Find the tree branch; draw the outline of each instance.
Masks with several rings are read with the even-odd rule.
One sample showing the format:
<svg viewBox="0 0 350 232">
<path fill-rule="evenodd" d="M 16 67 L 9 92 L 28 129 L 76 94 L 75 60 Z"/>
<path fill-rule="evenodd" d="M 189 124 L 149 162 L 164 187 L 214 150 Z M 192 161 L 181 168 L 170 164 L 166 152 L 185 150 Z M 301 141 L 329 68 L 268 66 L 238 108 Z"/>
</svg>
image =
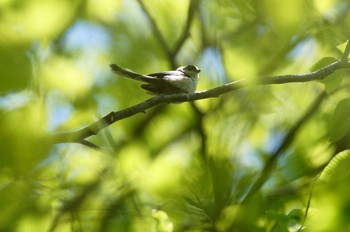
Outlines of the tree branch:
<svg viewBox="0 0 350 232">
<path fill-rule="evenodd" d="M 80 142 L 89 137 L 96 134 L 104 128 L 120 120 L 145 111 L 157 105 L 173 103 L 189 102 L 204 99 L 217 97 L 223 94 L 245 87 L 270 84 L 280 84 L 300 82 L 305 82 L 324 79 L 326 77 L 339 69 L 350 68 L 350 62 L 343 62 L 340 60 L 313 72 L 305 74 L 301 74 L 277 76 L 273 76 L 253 79 L 254 80 L 240 80 L 223 85 L 218 87 L 203 91 L 196 92 L 191 94 L 182 94 L 158 95 L 133 106 L 116 112 L 112 112 L 102 118 L 94 123 L 86 127 L 76 131 L 54 135 L 54 143 L 76 142 Z M 124 75 L 136 75 L 133 72 L 123 69 L 117 65 L 113 65 L 112 68 L 117 66 Z"/>
</svg>

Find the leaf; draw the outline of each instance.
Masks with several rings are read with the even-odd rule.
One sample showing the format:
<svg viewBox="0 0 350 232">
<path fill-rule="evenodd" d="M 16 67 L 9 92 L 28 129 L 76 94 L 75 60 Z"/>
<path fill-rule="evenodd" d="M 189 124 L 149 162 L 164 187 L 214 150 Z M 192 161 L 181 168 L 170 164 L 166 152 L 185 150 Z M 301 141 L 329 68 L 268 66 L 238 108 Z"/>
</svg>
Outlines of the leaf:
<svg viewBox="0 0 350 232">
<path fill-rule="evenodd" d="M 320 179 L 331 182 L 344 180 L 349 178 L 350 176 L 350 150 L 346 150 L 337 154 L 328 164 L 322 172 L 320 178 Z"/>
<path fill-rule="evenodd" d="M 7 51 L 1 48 L 1 41 L 0 43 L 0 74 L 1 72 L 0 81 L 0 93 L 8 93 L 12 91 L 16 91 L 21 90 L 28 86 L 32 77 L 32 70 L 30 61 L 26 55 L 25 51 L 19 49 L 17 50 L 14 49 L 10 51 Z"/>
<path fill-rule="evenodd" d="M 324 57 L 319 60 L 313 65 L 311 67 L 309 70 L 312 72 L 322 68 L 328 65 L 337 61 L 337 59 L 333 57 Z"/>
<path fill-rule="evenodd" d="M 328 94 L 332 92 L 340 86 L 344 78 L 345 72 L 344 70 L 340 70 L 336 72 L 331 74 L 321 81 L 325 86 L 325 89 Z"/>
<path fill-rule="evenodd" d="M 335 142 L 337 141 L 347 134 L 350 130 L 350 98 L 346 98 L 341 101 L 340 102 L 337 106 L 332 116 L 330 123 L 330 137 L 331 141 Z"/>
<path fill-rule="evenodd" d="M 302 210 L 298 209 L 292 209 L 288 214 L 288 215 L 278 212 L 274 210 L 268 210 L 266 211 L 266 215 L 270 218 L 286 226 L 286 227 L 293 226 L 301 222 L 303 217 L 303 213 Z"/>
<path fill-rule="evenodd" d="M 265 212 L 268 217 L 284 225 L 288 225 L 289 217 L 286 215 L 282 213 L 278 212 L 277 212 L 274 210 L 268 210 Z"/>
<path fill-rule="evenodd" d="M 331 92 L 338 87 L 343 79 L 343 73 L 341 72 L 335 72 L 328 76 L 324 79 L 320 81 L 320 82 L 324 84 L 326 89 L 326 92 L 329 93 Z M 337 59 L 333 57 L 324 57 L 319 60 L 313 65 L 311 66 L 310 71 L 313 72 L 322 68 L 337 61 Z"/>
<path fill-rule="evenodd" d="M 346 52 L 346 48 L 347 48 L 348 41 L 346 41 L 342 43 L 337 46 L 337 49 L 342 53 Z M 347 56 L 346 58 L 348 58 Z"/>
</svg>

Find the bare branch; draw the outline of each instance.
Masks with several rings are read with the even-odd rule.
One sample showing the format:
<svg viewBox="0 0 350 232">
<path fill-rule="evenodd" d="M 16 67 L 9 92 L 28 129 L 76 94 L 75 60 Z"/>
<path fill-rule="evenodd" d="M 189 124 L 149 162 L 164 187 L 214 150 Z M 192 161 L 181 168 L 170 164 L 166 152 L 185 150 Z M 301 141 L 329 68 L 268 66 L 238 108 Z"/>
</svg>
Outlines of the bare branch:
<svg viewBox="0 0 350 232">
<path fill-rule="evenodd" d="M 100 147 L 93 143 L 84 139 L 83 138 L 80 142 L 79 140 L 79 143 L 88 147 L 96 149 L 102 149 Z"/>
<path fill-rule="evenodd" d="M 301 74 L 278 76 L 265 77 L 252 80 L 240 80 L 223 85 L 218 87 L 203 91 L 196 92 L 192 94 L 182 94 L 158 95 L 136 105 L 116 112 L 112 112 L 102 118 L 94 123 L 86 127 L 74 132 L 58 134 L 53 137 L 55 143 L 74 142 L 79 142 L 93 135 L 95 135 L 104 128 L 120 120 L 134 115 L 139 113 L 143 113 L 147 110 L 154 106 L 169 103 L 174 103 L 189 102 L 204 99 L 217 97 L 221 95 L 241 88 L 258 85 L 275 84 L 280 84 L 300 82 L 305 82 L 324 79 L 326 77 L 339 69 L 350 68 L 350 62 L 343 62 L 339 60 L 323 68 L 313 72 L 305 74 Z M 134 75 L 135 74 L 116 65 L 113 67 L 118 67 L 120 72 L 126 74 Z"/>
<path fill-rule="evenodd" d="M 86 138 L 91 137 L 89 136 L 95 135 L 101 130 L 117 121 L 134 115 L 138 113 L 144 112 L 148 109 L 156 105 L 164 103 L 162 100 L 162 96 L 157 96 L 143 102 L 133 106 L 116 112 L 112 112 L 90 125 L 77 131 L 73 132 L 59 134 L 54 137 L 54 143 L 75 142 L 79 142 Z M 173 95 L 168 95 L 171 96 Z"/>
</svg>

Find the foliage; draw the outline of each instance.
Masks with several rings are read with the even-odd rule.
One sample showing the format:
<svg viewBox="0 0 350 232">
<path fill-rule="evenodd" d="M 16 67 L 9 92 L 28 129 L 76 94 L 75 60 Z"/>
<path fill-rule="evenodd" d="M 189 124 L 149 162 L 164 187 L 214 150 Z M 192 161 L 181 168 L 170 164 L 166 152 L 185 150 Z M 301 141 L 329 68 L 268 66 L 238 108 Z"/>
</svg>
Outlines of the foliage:
<svg viewBox="0 0 350 232">
<path fill-rule="evenodd" d="M 296 83 L 253 85 L 231 91 L 216 98 L 209 98 L 188 103 L 159 105 L 139 114 L 118 121 L 80 143 L 76 138 L 65 137 L 64 143 L 58 143 L 54 136 L 78 131 L 113 111 L 119 111 L 150 98 L 135 82 L 110 73 L 109 63 L 115 63 L 139 73 L 149 73 L 172 69 L 185 64 L 195 64 L 202 69 L 198 90 L 204 90 L 242 79 L 250 81 L 269 76 L 315 72 L 339 60 L 348 65 L 350 29 L 350 3 L 346 0 L 289 0 L 285 1 L 269 0 L 170 0 L 166 1 L 148 0 L 35 0 L 29 1 L 8 0 L 0 2 L 0 149 L 0 231 L 277 231 L 350 231 L 349 219 L 350 197 L 349 178 L 350 110 L 349 65 L 319 81 Z"/>
</svg>

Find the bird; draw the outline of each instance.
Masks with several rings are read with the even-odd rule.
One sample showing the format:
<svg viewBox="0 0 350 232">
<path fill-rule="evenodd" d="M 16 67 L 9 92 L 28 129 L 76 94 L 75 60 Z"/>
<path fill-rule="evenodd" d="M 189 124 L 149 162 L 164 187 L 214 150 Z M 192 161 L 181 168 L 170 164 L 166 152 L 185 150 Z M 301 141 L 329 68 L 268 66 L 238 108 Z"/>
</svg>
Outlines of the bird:
<svg viewBox="0 0 350 232">
<path fill-rule="evenodd" d="M 146 89 L 148 94 L 156 95 L 165 94 L 176 94 L 185 93 L 187 94 L 194 93 L 196 90 L 199 78 L 199 74 L 201 70 L 195 65 L 188 65 L 179 67 L 175 70 L 158 72 L 145 75 L 139 74 L 129 70 L 124 69 L 115 64 L 111 64 L 110 66 L 113 72 L 138 81 L 145 82 L 145 84 L 141 84 L 141 88 Z"/>
</svg>

